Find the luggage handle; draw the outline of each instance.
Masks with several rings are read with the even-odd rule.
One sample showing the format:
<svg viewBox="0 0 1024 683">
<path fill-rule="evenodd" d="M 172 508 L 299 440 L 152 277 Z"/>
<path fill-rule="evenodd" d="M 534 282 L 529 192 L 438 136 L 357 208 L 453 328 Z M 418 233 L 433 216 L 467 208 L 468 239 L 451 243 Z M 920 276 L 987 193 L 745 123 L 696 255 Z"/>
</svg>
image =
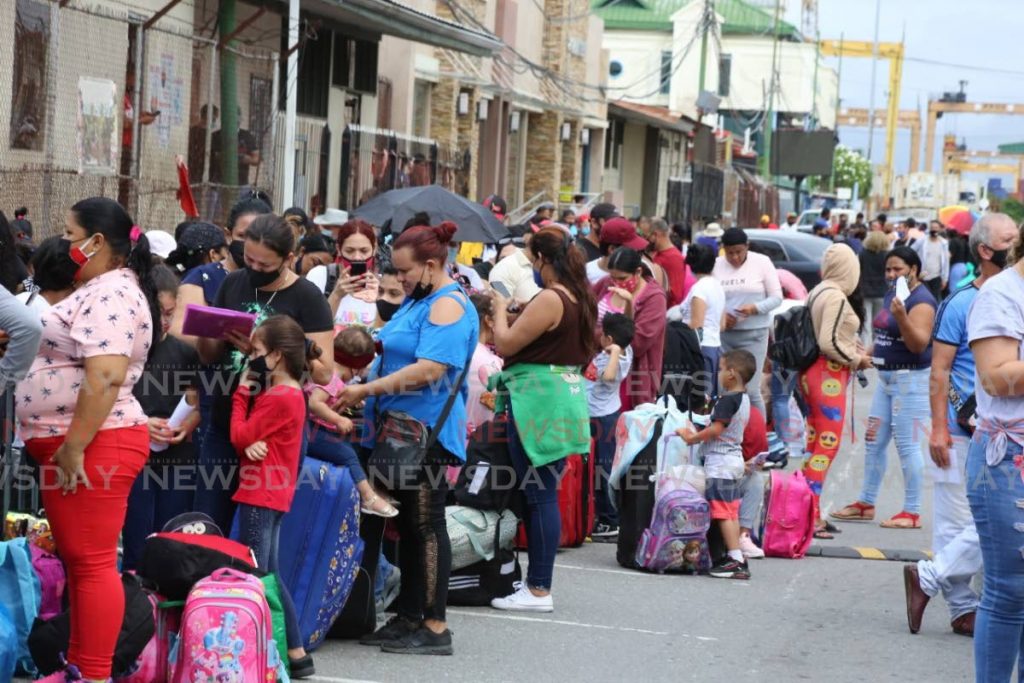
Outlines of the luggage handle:
<svg viewBox="0 0 1024 683">
<path fill-rule="evenodd" d="M 229 567 L 223 567 L 216 570 L 209 575 L 209 578 L 217 580 L 226 580 L 242 582 L 248 582 L 251 575 Z"/>
</svg>

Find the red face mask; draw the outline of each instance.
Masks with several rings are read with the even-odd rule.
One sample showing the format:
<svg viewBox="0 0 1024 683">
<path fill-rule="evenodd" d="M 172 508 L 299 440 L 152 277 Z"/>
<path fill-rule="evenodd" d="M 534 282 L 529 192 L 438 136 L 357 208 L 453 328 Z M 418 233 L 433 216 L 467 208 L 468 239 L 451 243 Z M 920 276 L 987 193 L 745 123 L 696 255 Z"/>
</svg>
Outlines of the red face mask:
<svg viewBox="0 0 1024 683">
<path fill-rule="evenodd" d="M 636 290 L 638 283 L 638 278 L 634 276 L 630 278 L 623 281 L 619 284 L 620 287 L 630 292 L 634 292 Z"/>
</svg>

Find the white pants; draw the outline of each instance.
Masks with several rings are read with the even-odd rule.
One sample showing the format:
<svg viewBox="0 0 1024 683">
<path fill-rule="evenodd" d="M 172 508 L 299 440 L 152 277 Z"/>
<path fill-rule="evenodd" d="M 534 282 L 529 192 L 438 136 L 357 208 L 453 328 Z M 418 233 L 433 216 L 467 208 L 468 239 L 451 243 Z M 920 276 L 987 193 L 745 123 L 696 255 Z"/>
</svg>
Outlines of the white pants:
<svg viewBox="0 0 1024 683">
<path fill-rule="evenodd" d="M 978 536 L 966 495 L 965 465 L 969 443 L 967 436 L 953 436 L 953 447 L 949 455 L 956 460 L 949 470 L 940 470 L 932 465 L 932 473 L 940 473 L 934 484 L 933 560 L 923 560 L 918 563 L 921 589 L 933 598 L 941 591 L 950 610 L 951 620 L 977 609 L 978 597 L 970 586 L 973 576 L 982 570 L 982 560 Z"/>
</svg>

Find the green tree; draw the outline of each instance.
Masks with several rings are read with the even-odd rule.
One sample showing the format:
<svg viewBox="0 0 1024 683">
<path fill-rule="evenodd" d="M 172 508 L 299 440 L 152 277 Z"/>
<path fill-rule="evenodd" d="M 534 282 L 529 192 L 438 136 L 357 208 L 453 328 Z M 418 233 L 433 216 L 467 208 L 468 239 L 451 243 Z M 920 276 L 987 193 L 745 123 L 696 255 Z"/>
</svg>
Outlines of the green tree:
<svg viewBox="0 0 1024 683">
<path fill-rule="evenodd" d="M 869 196 L 871 188 L 873 176 L 871 165 L 869 161 L 859 153 L 842 145 L 837 145 L 835 149 L 833 168 L 834 183 L 836 187 L 847 187 L 851 189 L 858 183 L 858 198 L 863 199 Z"/>
<path fill-rule="evenodd" d="M 1019 224 L 1024 223 L 1024 203 L 1012 198 L 1008 198 L 999 202 L 998 207 L 992 207 L 1010 216 L 1013 220 Z"/>
</svg>

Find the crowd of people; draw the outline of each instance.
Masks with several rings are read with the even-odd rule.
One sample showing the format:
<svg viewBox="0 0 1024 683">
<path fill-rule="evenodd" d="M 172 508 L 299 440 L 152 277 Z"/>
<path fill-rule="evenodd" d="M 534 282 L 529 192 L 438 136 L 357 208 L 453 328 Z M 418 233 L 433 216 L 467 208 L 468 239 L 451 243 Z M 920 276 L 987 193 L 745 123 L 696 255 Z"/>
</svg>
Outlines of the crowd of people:
<svg viewBox="0 0 1024 683">
<path fill-rule="evenodd" d="M 755 537 L 764 483 L 753 460 L 769 433 L 787 446 L 815 494 L 816 539 L 834 539 L 838 522 L 874 520 L 890 442 L 895 440 L 905 487 L 903 505 L 880 524 L 885 529 L 919 529 L 924 470 L 935 479 L 934 559 L 905 567 L 908 624 L 915 633 L 930 597 L 945 595 L 954 632 L 974 636 L 980 680 L 1005 680 L 1017 659 L 1024 616 L 1024 570 L 1018 548 L 1024 433 L 1018 425 L 1024 340 L 1024 260 L 1008 267 L 1021 234 L 1009 217 L 991 212 L 976 222 L 966 242 L 933 220 L 925 233 L 908 223 L 832 221 L 827 209 L 812 230 L 833 242 L 824 253 L 820 283 L 808 292 L 799 279 L 752 249 L 744 229 L 710 224 L 696 233 L 658 218 L 627 219 L 612 204 L 576 204 L 555 218 L 549 204 L 495 245 L 460 242 L 458 225 L 419 214 L 404 225 L 372 225 L 334 209 L 313 220 L 297 207 L 277 216 L 262 196 L 238 201 L 224 226 L 188 221 L 171 232 L 140 229 L 117 202 L 100 197 L 70 206 L 62 233 L 36 242 L 23 209 L 12 226 L 0 215 L 0 382 L 14 391 L 18 436 L 42 470 L 41 497 L 68 575 L 72 644 L 66 656 L 86 680 L 107 680 L 124 608 L 118 572 L 136 568 L 147 537 L 181 512 L 202 511 L 221 529 L 236 528 L 262 568 L 276 572 L 281 522 L 291 506 L 299 464 L 306 455 L 348 468 L 358 489 L 361 513 L 392 519 L 401 541 L 396 616 L 362 642 L 396 653 L 451 654 L 445 609 L 452 558 L 445 516 L 450 468 L 462 466 L 473 430 L 498 415 L 508 416 L 508 454 L 522 487 L 529 567 L 523 588 L 492 603 L 499 610 L 552 612 L 554 563 L 561 527 L 557 486 L 568 455 L 594 453 L 597 540 L 615 540 L 620 519 L 608 495 L 619 415 L 660 398 L 673 325 L 694 331 L 702 360 L 697 384 L 707 426 L 680 428 L 678 436 L 699 449 L 707 475 L 706 497 L 726 550 L 707 573 L 716 578 L 750 579 L 749 560 L 764 557 Z M 874 394 L 867 423 L 864 483 L 857 500 L 828 514 L 818 503 L 846 427 L 851 382 L 870 368 Z M 427 427 L 431 437 L 413 481 L 384 486 L 367 465 L 389 420 L 411 420 Z M 821 356 L 802 372 L 773 366 L 769 356 L 776 314 L 797 305 L 807 306 Z M 253 331 L 214 338 L 185 333 L 187 312 L 197 304 L 255 316 Z M 292 678 L 314 674 L 287 588 L 281 589 Z M 536 421 L 578 426 L 553 438 Z M 506 202 L 491 196 L 484 205 L 503 221 Z M 980 603 L 969 582 L 982 570 L 986 581 Z M 925 433 L 932 461 L 926 468 L 920 443 Z M 153 473 L 176 486 L 146 486 Z M 189 406 L 185 420 L 172 419 L 181 404 Z M 793 214 L 779 229 L 797 229 Z"/>
</svg>

